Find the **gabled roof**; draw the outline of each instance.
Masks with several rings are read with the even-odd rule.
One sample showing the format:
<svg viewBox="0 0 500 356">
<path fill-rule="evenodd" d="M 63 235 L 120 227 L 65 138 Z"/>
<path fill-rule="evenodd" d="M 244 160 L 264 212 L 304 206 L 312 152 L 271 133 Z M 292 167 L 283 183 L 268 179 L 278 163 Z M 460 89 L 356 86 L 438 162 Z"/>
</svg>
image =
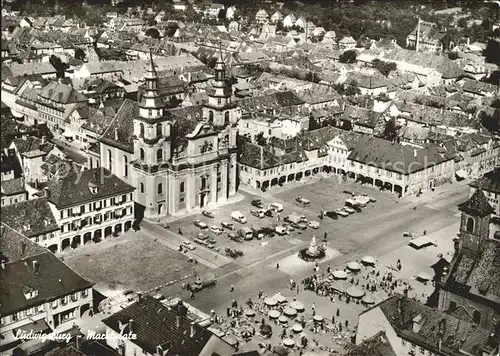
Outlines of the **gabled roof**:
<svg viewBox="0 0 500 356">
<path fill-rule="evenodd" d="M 20 194 L 24 192 L 25 192 L 24 183 L 24 179 L 22 178 L 15 178 L 17 179 L 4 180 L 0 182 L 1 191 L 0 192 L 1 196 L 10 196 Z"/>
<path fill-rule="evenodd" d="M 38 95 L 43 98 L 62 104 L 84 103 L 87 102 L 87 98 L 72 87 L 58 82 L 53 81 L 43 88 L 43 89 Z"/>
<path fill-rule="evenodd" d="M 464 355 L 483 356 L 482 348 L 490 349 L 495 346 L 491 343 L 490 331 L 479 328 L 475 324 L 466 322 L 410 299 L 400 295 L 396 295 L 367 310 L 369 311 L 376 308 L 380 309 L 398 336 L 403 339 L 422 346 L 432 352 L 437 354 L 440 346 L 442 354 L 453 355 Z M 420 329 L 418 332 L 413 329 L 414 320 L 420 323 Z"/>
<path fill-rule="evenodd" d="M 490 214 L 494 212 L 494 210 L 489 203 L 488 200 L 481 189 L 477 189 L 474 193 L 466 202 L 459 204 L 459 210 L 468 214 L 475 216 L 483 217 Z"/>
<path fill-rule="evenodd" d="M 49 193 L 48 201 L 52 203 L 59 209 L 71 206 L 75 206 L 105 198 L 119 196 L 135 191 L 134 187 L 123 181 L 106 169 L 100 167 L 92 169 L 71 173 L 57 180 L 50 181 L 48 185 Z M 97 187 L 97 192 L 92 194 L 89 184 Z"/>
<path fill-rule="evenodd" d="M 2 286 L 0 290 L 0 315 L 9 315 L 30 308 L 34 306 L 43 304 L 91 287 L 92 283 L 80 276 L 56 257 L 53 253 L 45 250 L 45 252 L 5 264 L 5 269 L 0 269 L 0 282 Z M 26 299 L 24 292 L 29 290 L 38 291 L 37 295 L 30 299 Z"/>
<path fill-rule="evenodd" d="M 369 338 L 365 340 L 360 344 L 355 346 L 351 346 L 347 352 L 343 356 L 397 356 L 388 339 L 384 330 L 380 332 Z"/>
<path fill-rule="evenodd" d="M 38 199 L 23 201 L 16 204 L 3 207 L 0 210 L 1 221 L 13 229 L 23 234 L 28 237 L 33 237 L 59 230 L 59 227 L 53 215 L 47 200 L 46 198 L 40 198 Z M 29 229 L 25 229 L 26 223 L 29 223 Z"/>
<path fill-rule="evenodd" d="M 497 168 L 490 172 L 486 173 L 483 177 L 476 180 L 471 183 L 470 186 L 485 191 L 492 193 L 500 194 L 500 167 Z"/>
<path fill-rule="evenodd" d="M 349 160 L 366 164 L 386 170 L 402 174 L 411 174 L 441 163 L 449 159 L 441 154 L 436 145 L 429 145 L 428 147 L 420 149 L 413 149 L 398 143 L 388 141 L 379 138 L 363 135 L 356 146 L 347 158 Z"/>
<path fill-rule="evenodd" d="M 132 332 L 137 336 L 132 342 L 149 353 L 156 354 L 158 345 L 164 349 L 169 351 L 164 355 L 179 355 L 194 356 L 199 355 L 213 335 L 211 332 L 197 324 L 191 324 L 190 320 L 178 310 L 174 310 L 165 306 L 160 302 L 149 296 L 145 296 L 143 299 L 136 302 L 103 320 L 104 324 L 119 333 L 122 324 L 125 328 L 125 333 Z M 129 320 L 133 320 L 131 324 L 132 331 L 130 330 Z"/>
</svg>

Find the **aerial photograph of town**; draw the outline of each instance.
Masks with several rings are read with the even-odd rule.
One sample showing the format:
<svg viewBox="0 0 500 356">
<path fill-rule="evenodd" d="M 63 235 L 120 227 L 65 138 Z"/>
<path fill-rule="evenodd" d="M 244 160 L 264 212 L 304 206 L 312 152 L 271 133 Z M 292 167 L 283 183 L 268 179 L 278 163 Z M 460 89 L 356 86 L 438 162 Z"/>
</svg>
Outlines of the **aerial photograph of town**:
<svg viewBox="0 0 500 356">
<path fill-rule="evenodd" d="M 0 241 L 0 356 L 500 356 L 500 0 L 1 0 Z"/>
</svg>

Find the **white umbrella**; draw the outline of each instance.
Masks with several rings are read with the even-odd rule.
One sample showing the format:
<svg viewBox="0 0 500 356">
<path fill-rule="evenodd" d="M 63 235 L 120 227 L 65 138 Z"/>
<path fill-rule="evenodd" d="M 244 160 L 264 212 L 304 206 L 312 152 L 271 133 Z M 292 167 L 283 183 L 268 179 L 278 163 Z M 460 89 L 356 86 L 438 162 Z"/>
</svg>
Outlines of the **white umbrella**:
<svg viewBox="0 0 500 356">
<path fill-rule="evenodd" d="M 271 310 L 268 314 L 271 319 L 276 319 L 280 316 L 280 312 L 276 310 Z"/>
<path fill-rule="evenodd" d="M 349 295 L 350 296 L 354 298 L 360 298 L 364 296 L 365 294 L 365 293 L 361 288 L 353 286 L 348 289 L 347 292 Z"/>
<path fill-rule="evenodd" d="M 362 258 L 362 262 L 365 264 L 374 265 L 376 262 L 375 258 L 372 256 L 365 256 Z"/>
<path fill-rule="evenodd" d="M 431 279 L 430 275 L 424 272 L 422 272 L 416 277 L 420 280 L 423 281 L 427 281 Z"/>
<path fill-rule="evenodd" d="M 357 262 L 356 262 L 352 261 L 354 262 L 349 262 L 347 265 L 348 268 L 353 271 L 359 271 L 361 269 L 361 265 Z"/>
<path fill-rule="evenodd" d="M 374 304 L 375 302 L 373 297 L 369 295 L 365 295 L 362 300 L 363 303 L 368 304 Z"/>
<path fill-rule="evenodd" d="M 337 270 L 332 273 L 332 274 L 335 279 L 346 279 L 347 277 L 347 273 L 345 271 L 339 270 Z"/>
<path fill-rule="evenodd" d="M 264 303 L 269 306 L 275 306 L 277 303 L 277 301 L 273 298 L 265 298 Z"/>
<path fill-rule="evenodd" d="M 301 325 L 299 324 L 294 324 L 292 328 L 293 331 L 298 333 L 303 331 L 303 329 Z"/>
<path fill-rule="evenodd" d="M 286 302 L 287 298 L 282 295 L 278 293 L 274 295 L 272 299 L 276 300 L 278 303 L 282 303 Z"/>
<path fill-rule="evenodd" d="M 287 323 L 288 321 L 288 319 L 284 316 L 280 316 L 278 319 L 280 323 Z"/>
<path fill-rule="evenodd" d="M 298 311 L 302 311 L 304 310 L 304 306 L 303 303 L 297 301 L 293 301 L 295 302 L 290 303 L 290 307 L 291 307 Z"/>
<path fill-rule="evenodd" d="M 313 318 L 314 321 L 318 322 L 322 322 L 324 319 L 324 317 L 320 315 L 316 314 Z"/>
<path fill-rule="evenodd" d="M 245 311 L 245 315 L 251 317 L 255 316 L 255 311 L 251 309 L 246 309 Z"/>
<path fill-rule="evenodd" d="M 291 339 L 288 338 L 283 340 L 283 345 L 285 345 L 287 347 L 292 347 L 296 344 L 295 343 L 293 339 Z"/>
<path fill-rule="evenodd" d="M 297 315 L 297 310 L 291 307 L 286 307 L 285 309 L 284 307 L 283 314 L 289 316 L 293 316 Z"/>
</svg>

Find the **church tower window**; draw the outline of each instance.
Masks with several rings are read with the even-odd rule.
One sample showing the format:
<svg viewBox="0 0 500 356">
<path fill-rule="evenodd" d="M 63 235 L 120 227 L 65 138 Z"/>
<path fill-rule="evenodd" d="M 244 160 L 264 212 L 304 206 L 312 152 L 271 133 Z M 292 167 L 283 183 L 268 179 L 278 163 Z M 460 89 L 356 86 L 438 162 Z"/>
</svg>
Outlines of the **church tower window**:
<svg viewBox="0 0 500 356">
<path fill-rule="evenodd" d="M 160 149 L 157 152 L 157 161 L 158 163 L 162 161 L 163 159 L 163 151 L 164 150 Z"/>
<path fill-rule="evenodd" d="M 145 157 L 145 152 L 143 148 L 140 148 L 140 160 L 144 161 Z"/>
</svg>

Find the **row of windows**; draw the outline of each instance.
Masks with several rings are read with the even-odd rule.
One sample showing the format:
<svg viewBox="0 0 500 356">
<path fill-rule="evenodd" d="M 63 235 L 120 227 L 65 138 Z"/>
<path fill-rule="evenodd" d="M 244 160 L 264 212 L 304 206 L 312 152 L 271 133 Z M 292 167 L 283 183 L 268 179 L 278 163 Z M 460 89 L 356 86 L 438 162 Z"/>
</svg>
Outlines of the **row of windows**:
<svg viewBox="0 0 500 356">
<path fill-rule="evenodd" d="M 86 226 L 93 225 L 97 225 L 101 223 L 109 220 L 118 219 L 128 214 L 132 214 L 133 210 L 132 206 L 121 209 L 117 209 L 113 211 L 110 211 L 104 214 L 99 214 L 92 217 L 88 217 L 71 223 L 61 225 L 61 233 L 72 231 L 76 231 Z"/>
<path fill-rule="evenodd" d="M 70 296 L 66 296 L 57 300 L 52 301 L 50 305 L 52 309 L 56 309 L 60 305 L 67 305 L 70 301 L 74 302 L 78 301 L 79 297 L 83 298 L 87 298 L 89 294 L 87 289 L 83 291 L 74 293 Z M 11 315 L 10 317 L 10 321 L 13 322 L 17 321 L 29 316 L 40 313 L 45 311 L 45 306 L 43 304 L 19 312 Z M 5 316 L 0 319 L 2 325 L 9 323 L 9 317 Z"/>
<path fill-rule="evenodd" d="M 62 219 L 77 216 L 84 214 L 88 212 L 98 211 L 109 206 L 110 207 L 114 205 L 122 204 L 128 201 L 133 201 L 133 195 L 134 194 L 130 193 L 128 199 L 126 194 L 122 195 L 121 198 L 113 197 L 108 199 L 104 199 L 100 201 L 97 201 L 77 207 L 69 208 L 65 210 L 60 210 L 60 219 Z"/>
<path fill-rule="evenodd" d="M 158 195 L 163 194 L 163 184 L 161 183 L 160 182 L 157 186 L 157 193 Z M 183 182 L 181 182 L 179 186 L 180 193 L 184 193 L 185 191 L 185 183 Z M 145 193 L 145 188 L 144 183 L 141 182 L 140 185 L 140 193 L 143 194 Z"/>
</svg>

